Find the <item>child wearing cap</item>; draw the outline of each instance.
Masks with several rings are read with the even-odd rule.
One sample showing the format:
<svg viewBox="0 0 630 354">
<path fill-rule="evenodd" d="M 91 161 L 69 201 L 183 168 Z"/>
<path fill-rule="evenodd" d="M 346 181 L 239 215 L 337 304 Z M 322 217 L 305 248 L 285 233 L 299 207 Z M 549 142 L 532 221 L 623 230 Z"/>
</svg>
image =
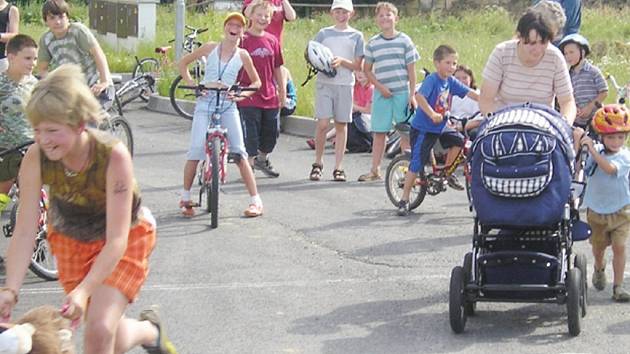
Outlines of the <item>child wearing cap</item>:
<svg viewBox="0 0 630 354">
<path fill-rule="evenodd" d="M 237 83 L 241 67 L 249 75 L 250 79 L 249 87 L 260 88 L 260 80 L 252 62 L 251 58 L 247 51 L 238 47 L 239 42 L 243 34 L 246 20 L 242 14 L 234 12 L 227 15 L 224 21 L 224 36 L 221 42 L 209 42 L 182 58 L 178 64 L 178 70 L 188 85 L 194 86 L 195 84 L 187 68 L 189 64 L 203 57 L 207 58 L 203 84 L 207 87 L 228 87 Z M 190 146 L 187 155 L 187 159 L 184 169 L 184 184 L 180 202 L 180 207 L 185 217 L 192 217 L 195 213 L 193 209 L 196 205 L 191 201 L 191 190 L 197 167 L 199 161 L 205 159 L 205 136 L 210 117 L 215 109 L 216 93 L 213 92 L 202 96 L 197 99 L 191 130 Z M 262 215 L 263 205 L 258 192 L 253 172 L 247 160 L 248 156 L 243 140 L 243 133 L 239 113 L 234 103 L 244 99 L 244 97 L 228 97 L 219 108 L 221 113 L 221 126 L 227 129 L 229 152 L 238 154 L 242 158 L 236 161 L 242 178 L 251 198 L 248 207 L 243 213 L 248 217 L 254 217 Z M 247 96 L 253 93 L 248 91 L 240 95 Z"/>
<path fill-rule="evenodd" d="M 353 70 L 361 70 L 362 65 L 364 41 L 362 33 L 348 25 L 349 21 L 354 13 L 352 0 L 333 0 L 330 12 L 334 22 L 333 26 L 322 28 L 313 39 L 329 48 L 335 56 L 331 64 L 337 71 L 336 77 L 328 77 L 322 73 L 317 73 L 317 86 L 315 98 L 315 116 L 317 123 L 315 137 L 315 159 L 309 176 L 310 180 L 317 181 L 321 179 L 323 167 L 323 155 L 329 121 L 334 118 L 335 134 L 335 167 L 332 174 L 334 181 L 346 181 L 346 175 L 342 167 L 342 163 L 346 148 L 347 132 L 347 124 L 352 121 L 352 115 L 353 89 L 355 81 Z"/>
</svg>

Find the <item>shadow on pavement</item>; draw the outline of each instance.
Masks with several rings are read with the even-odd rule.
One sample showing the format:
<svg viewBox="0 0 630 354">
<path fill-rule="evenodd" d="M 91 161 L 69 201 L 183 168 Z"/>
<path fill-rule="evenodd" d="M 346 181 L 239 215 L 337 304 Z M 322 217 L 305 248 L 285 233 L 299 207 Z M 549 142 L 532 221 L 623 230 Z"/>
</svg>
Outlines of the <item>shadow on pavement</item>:
<svg viewBox="0 0 630 354">
<path fill-rule="evenodd" d="M 374 301 L 340 307 L 329 313 L 318 316 L 305 317 L 294 321 L 293 326 L 288 329 L 290 333 L 307 336 L 343 336 L 347 338 L 323 340 L 322 353 L 408 353 L 411 348 L 415 348 L 414 353 L 443 353 L 464 351 L 481 343 L 519 342 L 526 345 L 543 346 L 571 339 L 567 332 L 566 315 L 563 306 L 538 304 L 522 306 L 504 311 L 480 311 L 475 317 L 469 317 L 466 330 L 462 335 L 456 335 L 451 332 L 446 303 L 442 306 L 444 310 L 440 312 L 431 312 L 423 309 L 446 301 L 447 296 L 443 291 L 423 298 L 408 300 Z M 557 332 L 541 335 L 534 334 L 539 327 L 557 327 L 562 328 Z M 353 337 L 347 333 L 361 333 Z M 629 322 L 625 322 L 626 330 Z"/>
</svg>

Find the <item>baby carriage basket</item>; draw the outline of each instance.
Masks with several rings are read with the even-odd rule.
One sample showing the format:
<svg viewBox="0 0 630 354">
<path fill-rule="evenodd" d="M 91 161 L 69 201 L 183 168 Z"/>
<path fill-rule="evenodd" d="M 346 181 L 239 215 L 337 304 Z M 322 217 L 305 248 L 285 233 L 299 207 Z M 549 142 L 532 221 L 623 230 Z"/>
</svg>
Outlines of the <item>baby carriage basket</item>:
<svg viewBox="0 0 630 354">
<path fill-rule="evenodd" d="M 587 291 L 586 276 L 587 265 L 585 255 L 572 253 L 572 242 L 587 239 L 590 235 L 590 227 L 579 219 L 578 209 L 584 188 L 584 181 L 573 181 L 575 154 L 572 144 L 572 129 L 558 113 L 540 105 L 526 104 L 506 108 L 495 113 L 482 124 L 472 148 L 472 183 L 471 188 L 474 222 L 472 251 L 465 254 L 463 266 L 454 267 L 451 273 L 449 295 L 449 313 L 451 328 L 456 333 L 463 332 L 468 316 L 474 315 L 477 302 L 526 302 L 567 304 L 569 334 L 576 336 L 580 333 L 580 321 L 586 314 Z"/>
</svg>

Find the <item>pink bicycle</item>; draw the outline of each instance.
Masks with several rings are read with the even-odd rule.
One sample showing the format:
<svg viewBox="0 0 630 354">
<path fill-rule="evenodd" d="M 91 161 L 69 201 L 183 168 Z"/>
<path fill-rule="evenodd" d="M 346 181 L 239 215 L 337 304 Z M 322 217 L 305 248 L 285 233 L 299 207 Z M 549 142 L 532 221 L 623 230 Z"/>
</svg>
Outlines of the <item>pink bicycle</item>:
<svg viewBox="0 0 630 354">
<path fill-rule="evenodd" d="M 200 85 L 198 86 L 179 86 L 179 88 L 195 90 L 196 97 L 202 96 L 206 92 L 216 92 L 216 98 L 214 107 L 206 134 L 205 155 L 205 159 L 200 166 L 197 174 L 199 183 L 201 187 L 199 193 L 199 201 L 198 205 L 202 206 L 202 200 L 205 195 L 206 202 L 205 207 L 211 218 L 211 228 L 218 228 L 219 190 L 219 183 L 223 184 L 226 182 L 227 172 L 226 166 L 228 162 L 238 162 L 242 157 L 238 154 L 228 153 L 228 148 L 227 129 L 221 126 L 221 115 L 234 103 L 229 103 L 227 107 L 223 107 L 229 93 L 234 97 L 239 97 L 241 92 L 250 91 L 256 91 L 257 89 L 234 85 L 229 87 L 211 88 Z"/>
</svg>

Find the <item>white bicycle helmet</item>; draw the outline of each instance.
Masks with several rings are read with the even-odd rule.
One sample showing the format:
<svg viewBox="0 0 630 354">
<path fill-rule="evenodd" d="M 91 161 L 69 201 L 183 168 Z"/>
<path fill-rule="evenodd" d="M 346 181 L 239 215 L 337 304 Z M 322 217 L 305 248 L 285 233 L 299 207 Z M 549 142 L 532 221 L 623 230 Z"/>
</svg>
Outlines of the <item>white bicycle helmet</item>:
<svg viewBox="0 0 630 354">
<path fill-rule="evenodd" d="M 591 50 L 590 45 L 587 39 L 583 36 L 577 33 L 572 34 L 568 35 L 563 38 L 558 45 L 559 49 L 563 52 L 564 46 L 570 43 L 574 43 L 581 47 L 584 52 L 583 56 L 585 57 L 589 55 Z"/>
<path fill-rule="evenodd" d="M 301 85 L 303 86 L 315 76 L 317 72 L 321 72 L 327 76 L 332 77 L 336 76 L 337 72 L 336 68 L 331 67 L 334 56 L 329 48 L 318 42 L 310 40 L 312 41 L 309 41 L 304 54 L 305 59 L 309 68 L 309 72 L 306 81 Z"/>
</svg>

